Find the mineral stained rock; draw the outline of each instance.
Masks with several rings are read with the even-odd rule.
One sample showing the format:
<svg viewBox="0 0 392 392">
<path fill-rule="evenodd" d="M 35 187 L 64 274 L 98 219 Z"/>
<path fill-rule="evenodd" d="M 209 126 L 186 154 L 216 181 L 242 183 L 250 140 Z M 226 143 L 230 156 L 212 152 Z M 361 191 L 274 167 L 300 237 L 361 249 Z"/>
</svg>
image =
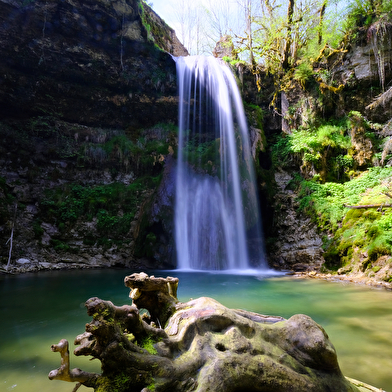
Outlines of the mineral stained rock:
<svg viewBox="0 0 392 392">
<path fill-rule="evenodd" d="M 266 316 L 243 310 L 229 309 L 211 298 L 201 297 L 182 304 L 177 298 L 178 278 L 158 278 L 142 273 L 125 277 L 125 285 L 130 288 L 133 304 L 119 307 L 108 301 L 92 298 L 86 302 L 87 313 L 94 318 L 86 327 L 86 332 L 76 337 L 74 355 L 84 355 L 99 359 L 102 365 L 102 374 L 90 373 L 77 369 L 69 370 L 68 343 L 64 338 L 58 345 L 52 345 L 52 350 L 60 352 L 62 359 L 61 367 L 51 371 L 48 378 L 76 382 L 100 392 L 127 391 L 199 391 L 229 392 L 244 391 L 276 391 L 309 392 L 334 391 L 338 392 L 359 391 L 340 371 L 335 350 L 324 329 L 307 316 L 298 314 L 287 320 L 280 317 Z M 149 312 L 142 315 L 142 308 Z"/>
</svg>

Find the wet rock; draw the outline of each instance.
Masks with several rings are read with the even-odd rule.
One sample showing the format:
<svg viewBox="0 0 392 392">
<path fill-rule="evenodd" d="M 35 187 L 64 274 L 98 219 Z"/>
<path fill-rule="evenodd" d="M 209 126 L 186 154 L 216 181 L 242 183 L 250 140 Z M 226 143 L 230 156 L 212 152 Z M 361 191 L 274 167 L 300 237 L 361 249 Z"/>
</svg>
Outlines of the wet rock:
<svg viewBox="0 0 392 392">
<path fill-rule="evenodd" d="M 295 200 L 296 195 L 288 186 L 293 177 L 290 173 L 282 170 L 275 173 L 275 179 L 278 189 L 275 199 L 275 206 L 276 210 L 274 220 L 274 225 L 276 232 L 274 239 L 273 249 L 270 253 L 270 264 L 276 268 L 281 269 L 288 269 L 296 271 L 318 270 L 324 261 L 323 257 L 322 240 L 318 232 L 315 224 L 304 214 L 298 212 L 298 206 Z"/>
<path fill-rule="evenodd" d="M 16 259 L 16 263 L 20 265 L 30 264 L 32 262 L 28 259 L 24 258 L 21 258 L 17 260 Z"/>
</svg>

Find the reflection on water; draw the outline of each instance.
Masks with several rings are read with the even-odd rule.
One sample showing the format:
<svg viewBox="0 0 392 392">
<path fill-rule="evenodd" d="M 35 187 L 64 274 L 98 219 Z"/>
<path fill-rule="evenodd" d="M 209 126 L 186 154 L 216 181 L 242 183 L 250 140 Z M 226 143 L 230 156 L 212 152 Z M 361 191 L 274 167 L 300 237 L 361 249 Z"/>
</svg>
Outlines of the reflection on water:
<svg viewBox="0 0 392 392">
<path fill-rule="evenodd" d="M 180 280 L 178 294 L 180 301 L 184 301 L 202 296 L 212 297 L 231 308 L 240 308 L 264 314 L 283 316 L 287 318 L 297 313 L 304 313 L 310 316 L 326 330 L 337 351 L 340 365 L 344 374 L 392 392 L 392 300 L 392 292 L 351 285 L 312 280 L 303 280 L 287 277 L 263 277 L 255 275 L 226 274 L 172 271 L 167 272 L 155 272 L 156 276 L 177 276 Z M 129 291 L 123 284 L 124 277 L 134 271 L 120 270 L 89 270 L 52 272 L 14 276 L 0 276 L 0 391 L 59 392 L 68 392 L 73 389 L 69 383 L 58 381 L 48 381 L 47 373 L 60 365 L 60 354 L 51 352 L 50 346 L 63 338 L 68 339 L 72 350 L 74 338 L 84 331 L 84 324 L 90 321 L 83 304 L 88 298 L 96 296 L 119 305 L 129 303 Z M 89 361 L 87 357 L 76 357 L 71 355 L 71 366 L 91 371 L 99 371 L 100 362 Z M 91 389 L 82 387 L 79 391 L 91 391 Z"/>
</svg>

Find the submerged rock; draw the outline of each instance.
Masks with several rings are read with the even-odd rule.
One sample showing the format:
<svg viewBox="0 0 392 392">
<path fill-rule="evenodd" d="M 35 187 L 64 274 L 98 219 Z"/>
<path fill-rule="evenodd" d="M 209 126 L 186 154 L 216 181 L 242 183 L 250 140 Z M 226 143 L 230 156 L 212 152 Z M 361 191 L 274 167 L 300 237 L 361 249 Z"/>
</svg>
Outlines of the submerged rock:
<svg viewBox="0 0 392 392">
<path fill-rule="evenodd" d="M 360 391 L 354 384 L 342 375 L 334 348 L 323 328 L 306 315 L 295 315 L 287 320 L 280 317 L 262 315 L 243 310 L 229 309 L 213 299 L 202 297 L 182 304 L 177 298 L 178 278 L 158 278 L 142 273 L 125 277 L 125 285 L 131 289 L 132 306 L 126 305 L 118 307 L 109 302 L 93 297 L 86 302 L 87 313 L 94 318 L 86 327 L 86 332 L 77 337 L 75 355 L 89 355 L 100 360 L 102 364 L 102 374 L 84 372 L 79 369 L 69 370 L 68 342 L 63 339 L 59 344 L 52 346 L 52 351 L 60 351 L 62 358 L 62 367 L 50 372 L 49 378 L 77 382 L 101 392 L 112 391 L 115 384 L 118 391 L 205 391 L 224 392 L 247 391 L 321 391 Z M 150 312 L 149 318 L 139 314 L 143 307 Z"/>
</svg>

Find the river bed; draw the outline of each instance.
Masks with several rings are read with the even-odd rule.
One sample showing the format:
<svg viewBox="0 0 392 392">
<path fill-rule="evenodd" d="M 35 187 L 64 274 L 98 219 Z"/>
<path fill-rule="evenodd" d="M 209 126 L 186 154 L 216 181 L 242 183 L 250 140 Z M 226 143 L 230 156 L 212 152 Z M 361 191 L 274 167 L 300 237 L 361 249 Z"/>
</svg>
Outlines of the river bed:
<svg viewBox="0 0 392 392">
<path fill-rule="evenodd" d="M 156 276 L 175 276 L 179 278 L 178 298 L 183 301 L 202 296 L 209 296 L 232 308 L 240 308 L 264 314 L 282 316 L 287 318 L 297 313 L 307 314 L 325 329 L 337 351 L 339 361 L 343 374 L 392 392 L 392 292 L 384 290 L 339 282 L 332 282 L 271 275 L 256 272 L 228 274 L 201 272 L 185 272 L 179 271 L 157 272 L 145 271 Z M 118 305 L 129 304 L 129 290 L 123 284 L 124 277 L 135 271 L 111 270 L 57 271 L 10 276 L 0 275 L 0 391 L 41 392 L 71 392 L 74 386 L 65 382 L 47 380 L 48 372 L 60 366 L 60 354 L 51 352 L 50 346 L 65 338 L 70 341 L 70 352 L 74 350 L 73 341 L 77 335 L 84 332 L 84 325 L 92 319 L 86 314 L 84 303 L 88 298 L 96 296 Z M 90 361 L 85 357 L 76 357 L 71 354 L 71 367 L 79 367 L 87 371 L 100 371 L 100 361 Z M 87 391 L 92 389 L 81 387 L 78 391 Z"/>
</svg>

